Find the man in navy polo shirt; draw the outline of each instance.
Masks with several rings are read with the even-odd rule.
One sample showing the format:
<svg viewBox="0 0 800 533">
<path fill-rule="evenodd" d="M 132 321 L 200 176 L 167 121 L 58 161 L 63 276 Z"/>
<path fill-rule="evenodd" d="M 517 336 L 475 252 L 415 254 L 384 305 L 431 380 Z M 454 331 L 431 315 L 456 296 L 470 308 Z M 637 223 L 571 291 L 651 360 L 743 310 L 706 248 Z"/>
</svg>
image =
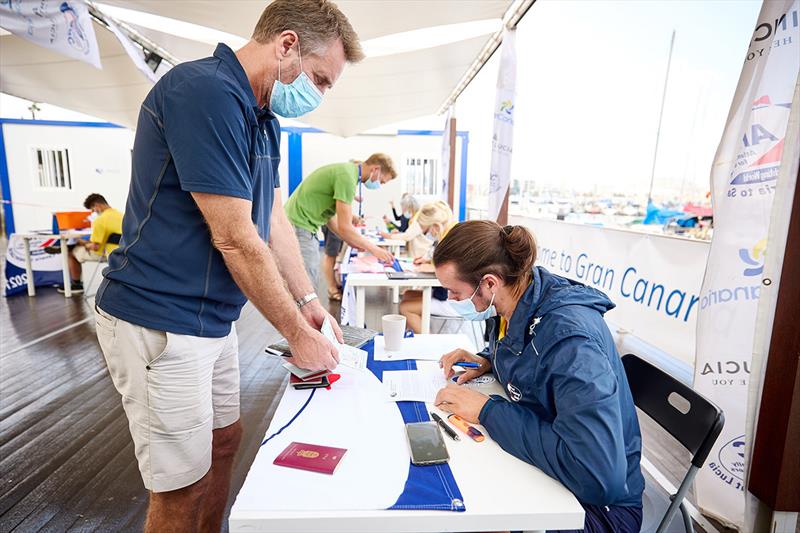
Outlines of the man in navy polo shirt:
<svg viewBox="0 0 800 533">
<path fill-rule="evenodd" d="M 146 526 L 147 531 L 220 530 L 228 494 L 233 457 L 240 441 L 238 348 L 234 324 L 247 298 L 289 340 L 296 365 L 310 369 L 335 368 L 338 352 L 318 330 L 328 315 L 319 303 L 300 256 L 297 240 L 282 208 L 278 174 L 280 128 L 274 113 L 292 118 L 312 111 L 348 63 L 363 58 L 357 35 L 339 9 L 327 0 L 275 0 L 263 11 L 250 41 L 236 53 L 221 43 L 212 57 L 178 65 L 158 82 L 142 104 L 137 125 L 131 181 L 120 247 L 111 255 L 97 299 L 96 331 L 112 378 L 122 397 L 144 483 L 151 493 Z"/>
</svg>

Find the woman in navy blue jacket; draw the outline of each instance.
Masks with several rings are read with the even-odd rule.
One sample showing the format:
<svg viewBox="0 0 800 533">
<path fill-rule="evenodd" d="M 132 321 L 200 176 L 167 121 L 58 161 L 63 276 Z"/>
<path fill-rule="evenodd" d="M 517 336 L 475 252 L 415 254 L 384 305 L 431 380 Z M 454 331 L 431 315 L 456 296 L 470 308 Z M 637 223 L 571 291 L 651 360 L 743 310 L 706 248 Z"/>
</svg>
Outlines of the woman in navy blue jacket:
<svg viewBox="0 0 800 533">
<path fill-rule="evenodd" d="M 641 527 L 644 480 L 640 470 L 641 438 L 636 412 L 622 364 L 602 314 L 615 306 L 604 293 L 534 266 L 537 248 L 532 234 L 523 226 L 502 226 L 490 221 L 470 221 L 456 225 L 438 245 L 433 256 L 437 277 L 448 291 L 451 304 L 465 319 L 489 320 L 489 347 L 478 355 L 459 350 L 446 354 L 440 362 L 448 379 L 453 375 L 453 364 L 460 361 L 478 362 L 480 367 L 461 374 L 457 382 L 438 392 L 436 405 L 473 423 L 480 423 L 504 450 L 546 472 L 572 491 L 586 510 L 585 532 L 638 532 Z M 491 371 L 509 396 L 487 396 L 460 384 Z"/>
</svg>

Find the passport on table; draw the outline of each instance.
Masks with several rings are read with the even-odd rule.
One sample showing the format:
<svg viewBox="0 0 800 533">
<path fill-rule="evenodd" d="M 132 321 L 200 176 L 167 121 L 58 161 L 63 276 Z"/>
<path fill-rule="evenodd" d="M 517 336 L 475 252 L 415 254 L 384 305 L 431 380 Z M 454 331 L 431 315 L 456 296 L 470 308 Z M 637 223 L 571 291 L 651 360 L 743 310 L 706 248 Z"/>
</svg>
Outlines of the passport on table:
<svg viewBox="0 0 800 533">
<path fill-rule="evenodd" d="M 289 446 L 280 453 L 273 463 L 275 465 L 332 475 L 335 471 L 347 450 L 342 448 L 330 447 L 296 442 L 292 442 Z"/>
</svg>

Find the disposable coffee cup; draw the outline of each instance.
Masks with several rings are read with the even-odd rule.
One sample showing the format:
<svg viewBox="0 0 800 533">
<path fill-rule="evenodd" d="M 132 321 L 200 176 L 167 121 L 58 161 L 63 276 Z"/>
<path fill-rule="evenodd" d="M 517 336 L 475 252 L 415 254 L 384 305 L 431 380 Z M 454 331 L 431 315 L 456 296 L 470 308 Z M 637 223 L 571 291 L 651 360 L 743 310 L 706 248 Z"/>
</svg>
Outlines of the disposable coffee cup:
<svg viewBox="0 0 800 533">
<path fill-rule="evenodd" d="M 387 351 L 396 351 L 400 349 L 405 330 L 406 323 L 406 319 L 403 315 L 391 314 L 382 316 L 382 322 L 384 338 L 384 346 Z"/>
</svg>

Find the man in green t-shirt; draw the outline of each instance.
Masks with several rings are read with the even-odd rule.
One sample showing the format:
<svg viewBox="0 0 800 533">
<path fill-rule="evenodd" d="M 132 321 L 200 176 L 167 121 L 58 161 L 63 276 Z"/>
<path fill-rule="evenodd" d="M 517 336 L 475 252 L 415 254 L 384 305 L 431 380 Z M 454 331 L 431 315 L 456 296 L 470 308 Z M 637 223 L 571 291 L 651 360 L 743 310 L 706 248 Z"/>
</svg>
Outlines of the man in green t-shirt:
<svg viewBox="0 0 800 533">
<path fill-rule="evenodd" d="M 366 250 L 386 264 L 391 264 L 394 259 L 390 252 L 372 243 L 358 232 L 352 222 L 352 205 L 359 181 L 368 189 L 377 189 L 383 184 L 395 178 L 397 174 L 390 156 L 376 152 L 363 162 L 358 161 L 326 165 L 309 174 L 291 195 L 285 207 L 287 217 L 294 227 L 297 236 L 307 272 L 313 283 L 318 284 L 320 259 L 319 254 L 319 242 L 316 235 L 318 230 L 325 225 L 345 242 L 356 248 Z"/>
</svg>

